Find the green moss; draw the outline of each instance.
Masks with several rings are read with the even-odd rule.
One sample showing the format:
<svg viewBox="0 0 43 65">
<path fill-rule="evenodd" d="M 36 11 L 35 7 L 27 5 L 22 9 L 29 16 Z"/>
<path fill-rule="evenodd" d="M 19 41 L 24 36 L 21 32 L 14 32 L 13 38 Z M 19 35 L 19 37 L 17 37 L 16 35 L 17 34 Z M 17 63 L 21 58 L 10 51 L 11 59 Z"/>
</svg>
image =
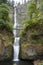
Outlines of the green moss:
<svg viewBox="0 0 43 65">
<path fill-rule="evenodd" d="M 43 61 L 42 63 L 38 63 L 38 65 L 43 65 Z"/>
<path fill-rule="evenodd" d="M 13 52 L 13 43 L 14 37 L 13 33 L 11 33 L 7 31 L 4 29 L 5 30 L 0 30 L 0 55 L 1 57 L 0 58 L 4 55 L 5 56 L 7 57 L 5 58 L 4 56 L 3 60 L 9 58 L 8 59 L 8 60 L 12 58 Z M 2 47 L 3 45 L 3 49 Z M 4 52 L 4 53 L 3 54 L 3 52 Z M 0 59 L 0 60 L 1 60 L 2 59 Z"/>
</svg>

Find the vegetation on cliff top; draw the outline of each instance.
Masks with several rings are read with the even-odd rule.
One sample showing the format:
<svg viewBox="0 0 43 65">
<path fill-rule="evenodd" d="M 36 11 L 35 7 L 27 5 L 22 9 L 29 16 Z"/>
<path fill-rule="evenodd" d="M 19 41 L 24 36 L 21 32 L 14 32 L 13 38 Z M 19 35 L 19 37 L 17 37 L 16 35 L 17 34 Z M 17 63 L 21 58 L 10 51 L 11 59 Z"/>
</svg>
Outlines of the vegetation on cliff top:
<svg viewBox="0 0 43 65">
<path fill-rule="evenodd" d="M 24 21 L 23 26 L 24 30 L 21 31 L 21 38 L 22 36 L 26 36 L 26 35 L 31 33 L 31 40 L 33 44 L 33 42 L 36 43 L 43 43 L 43 14 L 42 10 L 43 10 L 41 6 L 43 4 L 40 4 L 36 5 L 38 4 L 34 1 L 33 1 L 29 3 L 27 9 L 28 19 Z M 26 31 L 30 31 L 30 33 L 28 32 Z M 39 0 L 37 0 L 37 1 L 38 1 Z"/>
<path fill-rule="evenodd" d="M 43 58 L 43 10 L 41 6 L 43 5 L 41 4 L 42 0 L 39 1 L 39 0 L 35 0 L 33 1 L 33 0 L 27 5 L 27 16 L 29 17 L 23 22 L 23 28 L 24 30 L 20 31 L 20 35 L 22 35 L 20 36 L 20 58 L 22 58 L 22 59 L 42 59 Z M 39 2 L 40 2 L 40 5 Z M 40 2 L 41 1 L 41 2 Z"/>
<path fill-rule="evenodd" d="M 3 2 L 0 6 L 0 28 L 1 30 L 5 29 L 6 31 L 13 32 L 12 29 L 13 31 L 13 26 L 10 22 L 10 19 L 9 14 L 10 10 L 7 4 L 3 4 Z"/>
<path fill-rule="evenodd" d="M 3 60 L 4 62 L 5 59 L 8 60 L 6 59 L 11 60 L 12 59 L 13 51 L 13 37 L 14 39 L 13 32 L 13 26 L 10 22 L 10 19 L 9 14 L 10 10 L 8 5 L 4 3 L 1 3 L 0 6 L 0 61 Z M 3 0 L 3 1 L 4 1 L 5 0 Z"/>
<path fill-rule="evenodd" d="M 4 40 L 3 39 L 7 41 L 8 41 L 8 43 L 6 42 L 8 44 L 12 43 L 13 39 L 13 26 L 10 22 L 10 18 L 9 15 L 10 9 L 7 4 L 2 3 L 0 6 L 0 39 Z M 9 36 L 11 39 L 9 41 Z M 2 36 L 5 35 L 7 36 Z M 1 32 L 2 32 L 2 33 L 1 34 Z"/>
<path fill-rule="evenodd" d="M 3 3 L 7 3 L 7 0 L 0 0 L 0 4 Z"/>
</svg>

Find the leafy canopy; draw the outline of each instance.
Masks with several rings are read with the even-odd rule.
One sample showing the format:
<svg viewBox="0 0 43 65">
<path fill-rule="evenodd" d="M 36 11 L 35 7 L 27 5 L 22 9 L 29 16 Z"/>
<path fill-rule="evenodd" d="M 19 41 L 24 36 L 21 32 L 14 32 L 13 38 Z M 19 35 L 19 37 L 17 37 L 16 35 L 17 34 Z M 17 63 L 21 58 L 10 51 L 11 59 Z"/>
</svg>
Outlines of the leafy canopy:
<svg viewBox="0 0 43 65">
<path fill-rule="evenodd" d="M 25 35 L 28 34 L 32 34 L 30 35 L 31 39 L 31 43 L 43 43 L 43 15 L 41 10 L 37 8 L 39 7 L 38 6 L 35 1 L 33 1 L 29 3 L 27 9 L 28 13 L 27 11 L 28 15 L 28 19 L 24 21 L 23 26 L 24 30 L 21 31 L 21 35 L 22 37 L 25 33 Z M 43 7 L 41 6 L 40 4 L 41 8 Z M 30 33 L 28 33 L 29 30 Z"/>
<path fill-rule="evenodd" d="M 6 22 L 7 21 L 9 21 L 9 7 L 5 4 L 1 4 L 0 7 L 0 19 L 1 19 Z"/>
<path fill-rule="evenodd" d="M 10 10 L 7 4 L 3 4 L 3 2 L 0 6 L 0 28 L 1 30 L 5 29 L 10 32 L 13 32 L 12 29 L 13 29 L 13 25 L 10 23 L 10 19 L 9 14 Z"/>
</svg>

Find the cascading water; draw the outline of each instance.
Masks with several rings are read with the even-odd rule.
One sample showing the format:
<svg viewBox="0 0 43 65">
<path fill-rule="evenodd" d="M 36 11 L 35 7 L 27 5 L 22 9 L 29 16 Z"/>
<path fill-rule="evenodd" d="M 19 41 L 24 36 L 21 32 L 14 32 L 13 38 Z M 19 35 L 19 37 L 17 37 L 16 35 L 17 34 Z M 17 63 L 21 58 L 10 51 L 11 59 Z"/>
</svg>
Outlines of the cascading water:
<svg viewBox="0 0 43 65">
<path fill-rule="evenodd" d="M 13 44 L 14 52 L 14 56 L 13 61 L 19 61 L 19 57 L 18 59 L 19 55 L 19 43 L 20 37 L 17 37 L 17 30 L 16 29 L 18 24 L 17 25 L 16 16 L 16 7 L 15 9 L 14 20 L 14 28 L 15 30 L 13 31 L 15 39 L 14 40 L 14 46 Z"/>
</svg>

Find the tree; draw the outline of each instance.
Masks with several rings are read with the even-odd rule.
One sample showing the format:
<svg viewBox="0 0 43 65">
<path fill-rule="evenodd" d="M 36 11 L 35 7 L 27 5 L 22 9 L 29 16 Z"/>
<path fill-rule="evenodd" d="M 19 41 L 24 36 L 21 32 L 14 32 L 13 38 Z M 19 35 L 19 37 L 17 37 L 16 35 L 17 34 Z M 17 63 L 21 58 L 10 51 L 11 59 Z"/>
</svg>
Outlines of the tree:
<svg viewBox="0 0 43 65">
<path fill-rule="evenodd" d="M 43 12 L 40 10 L 40 7 L 42 8 L 42 6 L 41 6 L 42 4 L 40 4 L 40 7 L 39 8 L 37 7 L 38 6 L 38 4 L 36 4 L 36 2 L 34 1 L 31 2 L 30 4 L 28 5 L 28 9 L 27 10 L 28 10 L 28 17 L 31 17 L 24 21 L 23 26 L 24 28 L 23 28 L 24 30 L 20 31 L 21 36 L 23 38 L 23 36 L 25 37 L 27 33 L 27 38 L 30 38 L 31 41 L 30 43 L 39 44 L 40 43 L 40 44 L 43 44 L 43 14 L 41 14 Z M 30 36 L 28 37 L 28 35 Z M 27 39 L 27 40 L 29 40 Z M 38 1 L 38 0 L 37 0 Z M 41 3 L 41 2 L 40 2 Z M 23 42 L 23 41 L 22 42 Z"/>
<path fill-rule="evenodd" d="M 6 0 L 0 0 L 0 5 L 2 3 L 6 3 L 8 1 Z"/>
<path fill-rule="evenodd" d="M 0 6 L 0 28 L 1 30 L 6 29 L 8 31 L 12 32 L 12 28 L 13 28 L 12 24 L 10 22 L 9 12 L 10 10 L 7 4 L 3 4 L 3 2 Z"/>
<path fill-rule="evenodd" d="M 42 12 L 43 14 L 43 0 L 31 0 L 34 1 L 37 5 L 37 6 L 41 13 Z"/>
<path fill-rule="evenodd" d="M 30 17 L 31 20 L 33 17 L 33 16 L 37 16 L 39 12 L 37 8 L 37 4 L 35 2 L 31 2 L 28 6 L 28 12 L 27 12 L 29 17 Z"/>
<path fill-rule="evenodd" d="M 40 6 L 40 10 L 43 14 L 43 0 L 40 0 L 40 5 L 39 3 Z"/>
<path fill-rule="evenodd" d="M 9 21 L 10 17 L 9 19 L 9 7 L 5 4 L 1 4 L 0 7 L 0 19 L 1 19 L 5 22 Z"/>
</svg>

